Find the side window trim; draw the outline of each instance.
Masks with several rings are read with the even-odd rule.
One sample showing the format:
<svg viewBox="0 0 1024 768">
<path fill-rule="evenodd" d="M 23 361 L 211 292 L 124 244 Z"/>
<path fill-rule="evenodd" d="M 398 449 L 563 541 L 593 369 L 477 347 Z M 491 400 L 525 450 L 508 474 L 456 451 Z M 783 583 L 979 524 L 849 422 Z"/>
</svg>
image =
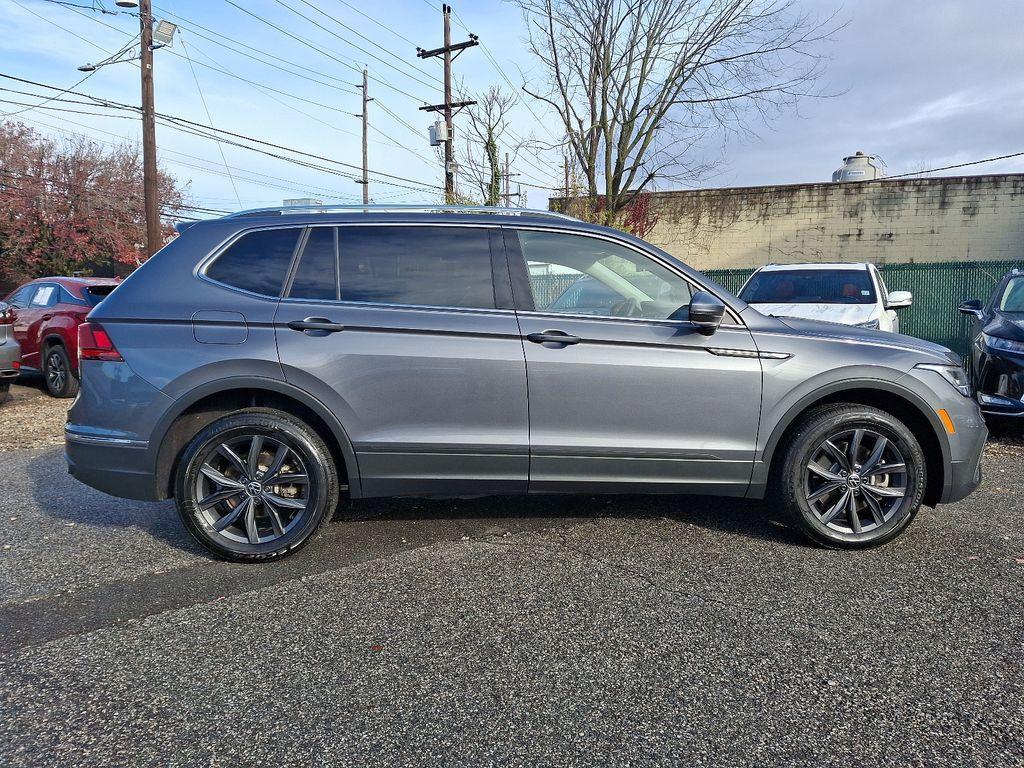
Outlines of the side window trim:
<svg viewBox="0 0 1024 768">
<path fill-rule="evenodd" d="M 345 222 L 335 224 L 335 236 L 340 304 L 355 306 L 370 306 L 414 310 L 446 311 L 465 313 L 489 313 L 514 311 L 513 301 L 508 283 L 508 264 L 502 241 L 495 239 L 501 237 L 501 227 L 494 225 L 485 225 L 429 222 L 412 224 L 404 222 L 389 223 L 385 222 Z M 365 227 L 389 227 L 402 228 L 411 227 L 484 230 L 487 238 L 494 307 L 481 307 L 401 303 L 382 301 L 361 301 L 344 298 L 342 291 L 344 287 L 342 275 L 342 242 L 344 229 L 359 229 Z M 285 296 L 286 300 L 295 301 L 299 300 Z M 508 306 L 501 306 L 502 302 Z"/>
<path fill-rule="evenodd" d="M 503 226 L 513 288 L 517 311 L 530 312 L 556 317 L 578 317 L 590 320 L 619 322 L 626 321 L 666 324 L 679 324 L 679 320 L 661 320 L 648 318 L 608 317 L 597 315 L 583 315 L 575 316 L 567 313 L 547 312 L 536 309 L 526 261 L 523 254 L 518 234 L 519 228 L 515 227 Z M 720 299 L 717 294 L 655 258 L 650 254 L 629 244 L 613 238 L 596 237 L 586 232 L 571 232 L 563 230 L 543 228 L 534 228 L 538 231 L 551 232 L 568 236 L 584 237 L 597 240 L 607 240 L 637 253 L 643 257 L 661 265 L 686 282 L 692 292 L 696 290 L 708 292 Z M 722 324 L 733 327 L 746 327 L 735 312 L 726 305 L 726 315 L 731 322 Z"/>
<path fill-rule="evenodd" d="M 534 312 L 536 307 L 525 258 L 523 254 L 517 230 L 510 227 L 502 227 L 506 252 L 509 264 L 512 292 L 516 310 Z"/>
<path fill-rule="evenodd" d="M 495 308 L 501 310 L 515 310 L 515 303 L 512 288 L 511 274 L 504 234 L 501 228 L 493 227 L 487 229 L 491 258 L 493 287 L 494 291 Z"/>
</svg>

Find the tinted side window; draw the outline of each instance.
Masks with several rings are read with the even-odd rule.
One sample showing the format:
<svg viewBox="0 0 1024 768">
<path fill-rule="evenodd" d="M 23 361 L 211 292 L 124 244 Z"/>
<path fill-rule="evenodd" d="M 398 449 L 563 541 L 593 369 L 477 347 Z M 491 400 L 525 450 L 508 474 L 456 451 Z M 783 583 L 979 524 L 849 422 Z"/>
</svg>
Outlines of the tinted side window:
<svg viewBox="0 0 1024 768">
<path fill-rule="evenodd" d="M 495 302 L 488 233 L 486 228 L 370 226 L 341 228 L 338 233 L 341 268 L 341 298 L 346 301 L 467 308 L 495 308 Z"/>
<path fill-rule="evenodd" d="M 303 249 L 289 294 L 291 298 L 334 300 L 338 298 L 337 260 L 336 251 L 336 229 L 329 227 L 316 227 L 311 230 Z"/>
<path fill-rule="evenodd" d="M 301 229 L 293 228 L 257 231 L 244 235 L 219 256 L 206 270 L 206 275 L 216 281 L 257 294 L 277 297 L 280 293 Z"/>
</svg>

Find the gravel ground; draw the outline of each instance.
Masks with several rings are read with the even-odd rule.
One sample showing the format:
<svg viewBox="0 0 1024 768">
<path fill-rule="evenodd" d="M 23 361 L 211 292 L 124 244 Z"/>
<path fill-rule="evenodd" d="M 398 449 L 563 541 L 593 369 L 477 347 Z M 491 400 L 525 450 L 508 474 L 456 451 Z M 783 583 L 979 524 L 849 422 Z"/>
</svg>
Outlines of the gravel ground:
<svg viewBox="0 0 1024 768">
<path fill-rule="evenodd" d="M 906 535 L 879 551 L 840 553 L 808 547 L 764 505 L 702 498 L 634 497 L 361 502 L 344 509 L 316 542 L 295 557 L 267 566 L 241 566 L 212 561 L 183 534 L 172 505 L 122 501 L 85 488 L 66 475 L 59 449 L 9 450 L 0 460 L 0 766 L 708 765 L 748 766 L 1024 766 L 1024 448 L 1006 439 L 986 450 L 984 486 L 965 502 L 922 512 Z"/>
<path fill-rule="evenodd" d="M 63 444 L 63 430 L 67 411 L 73 400 L 52 398 L 45 391 L 42 377 L 27 377 L 23 375 L 11 389 L 11 399 L 0 407 L 0 452 L 21 449 Z"/>
</svg>

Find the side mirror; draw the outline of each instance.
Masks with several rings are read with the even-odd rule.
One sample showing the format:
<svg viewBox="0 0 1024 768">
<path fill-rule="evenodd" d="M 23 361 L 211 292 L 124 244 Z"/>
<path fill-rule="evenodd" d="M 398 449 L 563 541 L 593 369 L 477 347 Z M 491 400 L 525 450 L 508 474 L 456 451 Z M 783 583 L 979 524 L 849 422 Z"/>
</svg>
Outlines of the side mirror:
<svg viewBox="0 0 1024 768">
<path fill-rule="evenodd" d="M 701 334 L 710 335 L 717 330 L 721 323 L 726 310 L 725 305 L 716 297 L 704 291 L 697 291 L 692 297 L 689 306 L 689 321 Z"/>
<path fill-rule="evenodd" d="M 958 307 L 958 311 L 962 314 L 975 317 L 979 319 L 983 317 L 982 304 L 980 300 L 976 299 L 965 301 Z"/>
<path fill-rule="evenodd" d="M 913 302 L 913 297 L 911 292 L 907 291 L 893 291 L 888 294 L 886 305 L 886 309 L 898 309 L 911 306 Z"/>
</svg>

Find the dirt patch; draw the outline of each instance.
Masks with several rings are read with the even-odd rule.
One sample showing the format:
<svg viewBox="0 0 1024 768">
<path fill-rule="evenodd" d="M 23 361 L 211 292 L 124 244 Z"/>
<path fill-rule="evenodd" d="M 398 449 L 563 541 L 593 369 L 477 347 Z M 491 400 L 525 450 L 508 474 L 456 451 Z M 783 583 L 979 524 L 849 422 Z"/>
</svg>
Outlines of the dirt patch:
<svg viewBox="0 0 1024 768">
<path fill-rule="evenodd" d="M 0 452 L 20 449 L 46 447 L 63 444 L 63 431 L 67 411 L 73 400 L 52 398 L 43 391 L 41 380 L 23 380 L 11 387 L 11 399 L 0 407 Z"/>
</svg>

